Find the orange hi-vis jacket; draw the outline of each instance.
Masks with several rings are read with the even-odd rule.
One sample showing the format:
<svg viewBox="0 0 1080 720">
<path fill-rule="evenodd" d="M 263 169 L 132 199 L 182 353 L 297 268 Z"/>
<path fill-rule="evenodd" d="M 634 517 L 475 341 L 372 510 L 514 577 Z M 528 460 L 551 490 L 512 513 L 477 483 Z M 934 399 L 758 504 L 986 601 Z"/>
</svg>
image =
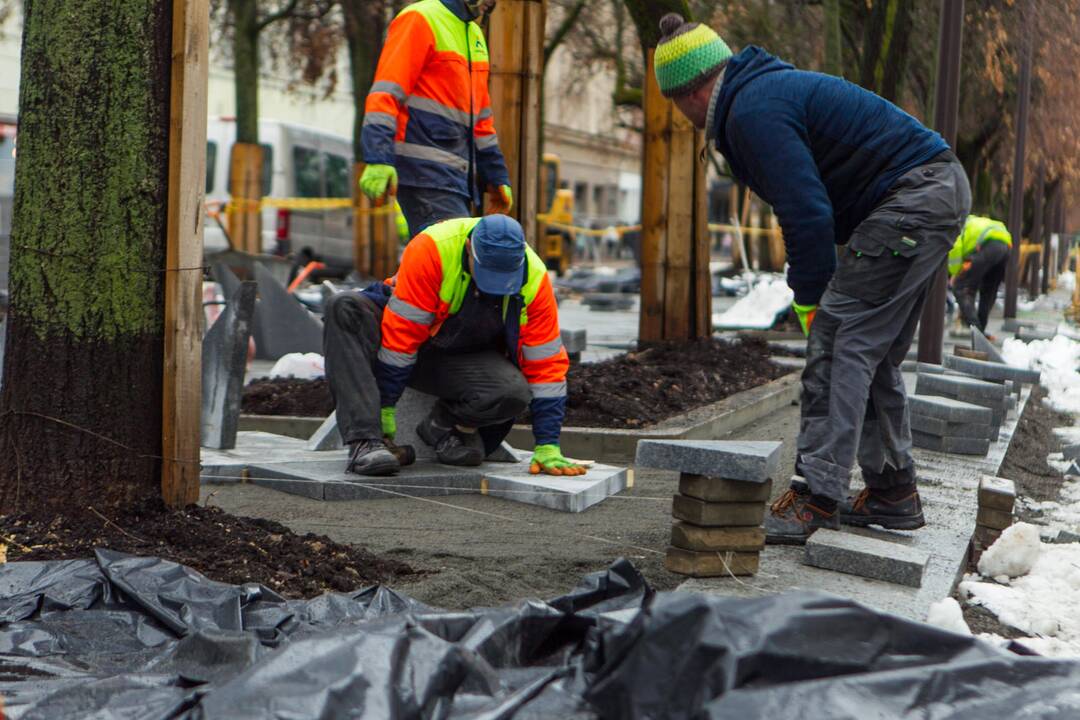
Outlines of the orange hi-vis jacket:
<svg viewBox="0 0 1080 720">
<path fill-rule="evenodd" d="M 383 408 L 394 406 L 403 392 L 421 348 L 428 339 L 436 335 L 445 321 L 460 310 L 471 283 L 468 262 L 467 241 L 481 218 L 459 218 L 437 223 L 416 236 L 405 248 L 398 273 L 383 284 L 382 292 L 390 296 L 383 313 L 381 346 L 378 353 L 375 370 Z M 503 308 L 507 348 L 532 390 L 531 416 L 536 444 L 558 444 L 565 411 L 569 359 L 561 339 L 556 301 L 545 264 L 531 248 L 526 248 L 525 278 L 519 296 L 505 298 Z"/>
<path fill-rule="evenodd" d="M 452 191 L 478 201 L 477 189 L 510 184 L 505 161 L 499 148 L 488 89 L 489 61 L 487 46 L 479 26 L 470 20 L 462 0 L 421 0 L 404 8 L 391 23 L 377 66 L 374 82 L 366 99 L 361 139 L 365 163 L 395 165 L 401 185 Z"/>
</svg>

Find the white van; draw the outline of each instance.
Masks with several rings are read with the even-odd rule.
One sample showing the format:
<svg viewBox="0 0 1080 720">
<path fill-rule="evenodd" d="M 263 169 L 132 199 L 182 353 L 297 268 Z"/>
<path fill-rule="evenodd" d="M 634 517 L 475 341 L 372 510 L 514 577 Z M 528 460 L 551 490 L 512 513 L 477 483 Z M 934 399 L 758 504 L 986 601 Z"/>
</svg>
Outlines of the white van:
<svg viewBox="0 0 1080 720">
<path fill-rule="evenodd" d="M 264 151 L 262 193 L 263 197 L 342 198 L 351 197 L 352 141 L 348 138 L 299 125 L 272 120 L 260 120 L 259 139 Z M 352 209 L 306 211 L 266 208 L 262 212 L 262 251 L 282 256 L 300 253 L 305 248 L 330 265 L 349 267 L 353 266 Z M 228 118 L 210 118 L 208 124 L 206 191 L 207 201 L 227 203 L 229 199 L 229 171 L 236 134 L 235 120 Z M 205 252 L 211 253 L 228 249 L 228 242 L 218 223 L 207 216 L 204 244 Z"/>
</svg>

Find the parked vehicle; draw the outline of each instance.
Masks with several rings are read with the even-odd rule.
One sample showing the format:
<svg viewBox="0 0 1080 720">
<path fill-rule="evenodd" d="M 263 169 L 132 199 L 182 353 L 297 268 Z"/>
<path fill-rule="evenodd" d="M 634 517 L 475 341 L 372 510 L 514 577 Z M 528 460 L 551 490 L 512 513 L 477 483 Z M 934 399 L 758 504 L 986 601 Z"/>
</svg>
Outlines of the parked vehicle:
<svg viewBox="0 0 1080 720">
<path fill-rule="evenodd" d="M 343 198 L 351 196 L 352 148 L 350 139 L 299 125 L 263 119 L 259 124 L 259 135 L 264 154 L 261 192 L 264 197 L 285 198 Z M 264 253 L 288 256 L 306 251 L 329 265 L 351 267 L 353 263 L 353 214 L 351 209 L 301 211 L 268 207 L 262 210 L 262 249 Z M 210 118 L 208 125 L 206 189 L 207 201 L 229 202 L 229 171 L 236 134 L 235 121 L 231 118 Z M 229 249 L 228 241 L 219 224 L 208 216 L 204 241 L 205 253 Z"/>
</svg>

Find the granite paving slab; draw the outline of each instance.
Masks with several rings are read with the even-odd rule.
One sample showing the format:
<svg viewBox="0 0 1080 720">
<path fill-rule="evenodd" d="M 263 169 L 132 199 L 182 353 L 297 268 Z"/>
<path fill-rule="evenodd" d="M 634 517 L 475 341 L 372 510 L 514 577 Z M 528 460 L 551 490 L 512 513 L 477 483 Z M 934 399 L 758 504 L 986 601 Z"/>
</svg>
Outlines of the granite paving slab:
<svg viewBox="0 0 1080 720">
<path fill-rule="evenodd" d="M 925 433 L 912 429 L 912 441 L 915 447 L 947 453 L 966 455 L 986 455 L 989 451 L 991 440 L 983 438 L 938 436 Z"/>
<path fill-rule="evenodd" d="M 1001 382 L 1007 380 L 1011 380 L 1023 383 L 1038 383 L 1040 376 L 1039 371 L 1023 369 L 999 363 L 963 358 L 953 355 L 948 355 L 943 358 L 944 367 L 966 373 L 980 379 Z"/>
<path fill-rule="evenodd" d="M 781 442 L 689 440 L 642 440 L 638 443 L 635 465 L 651 468 L 672 470 L 682 473 L 702 475 L 749 482 L 764 482 L 772 478 L 778 470 Z"/>
<path fill-rule="evenodd" d="M 923 573 L 929 561 L 929 554 L 925 551 L 886 540 L 824 529 L 816 532 L 810 537 L 805 546 L 805 563 L 812 566 L 913 587 L 921 586 Z"/>
<path fill-rule="evenodd" d="M 952 423 L 936 418 L 932 418 L 913 413 L 910 417 L 911 429 L 922 433 L 942 437 L 946 436 L 996 440 L 997 427 L 992 425 L 983 425 L 971 423 Z"/>
<path fill-rule="evenodd" d="M 944 397 L 914 394 L 908 397 L 910 413 L 943 420 L 953 423 L 972 423 L 988 425 L 993 423 L 993 412 L 988 408 Z"/>
<path fill-rule="evenodd" d="M 1005 360 L 1000 351 L 985 335 L 976 328 L 972 328 L 972 349 L 987 353 L 991 362 L 1004 363 Z"/>
</svg>

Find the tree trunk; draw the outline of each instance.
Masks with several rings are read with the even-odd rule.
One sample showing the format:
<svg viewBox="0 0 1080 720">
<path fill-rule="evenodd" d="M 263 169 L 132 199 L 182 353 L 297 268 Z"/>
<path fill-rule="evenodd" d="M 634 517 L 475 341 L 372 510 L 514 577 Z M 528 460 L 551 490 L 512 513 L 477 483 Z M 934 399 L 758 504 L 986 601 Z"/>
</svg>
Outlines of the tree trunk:
<svg viewBox="0 0 1080 720">
<path fill-rule="evenodd" d="M 352 89 L 355 108 L 353 135 L 354 158 L 356 162 L 362 162 L 361 132 L 364 118 L 364 106 L 367 95 L 373 82 L 378 59 L 381 52 L 385 29 L 384 3 L 367 0 L 341 0 L 350 65 Z"/>
<path fill-rule="evenodd" d="M 11 244 L 9 324 L 0 410 L 0 511 L 69 515 L 86 507 L 109 508 L 160 498 L 163 344 L 163 264 L 166 237 L 171 3 L 167 0 L 27 0 L 24 7 L 19 144 Z"/>
<path fill-rule="evenodd" d="M 829 74 L 840 77 L 844 76 L 843 69 L 843 60 L 840 0 L 824 0 L 825 46 L 825 52 L 824 71 Z"/>
<path fill-rule="evenodd" d="M 910 8 L 911 0 L 880 0 L 872 5 L 865 29 L 860 74 L 860 85 L 895 103 L 898 99 L 907 58 L 909 41 L 912 24 Z"/>
<path fill-rule="evenodd" d="M 259 57 L 258 50 L 259 32 L 258 13 L 256 0 L 230 0 L 230 8 L 233 15 L 234 28 L 233 47 L 236 125 L 237 132 L 236 143 L 258 144 L 258 121 Z"/>
</svg>

